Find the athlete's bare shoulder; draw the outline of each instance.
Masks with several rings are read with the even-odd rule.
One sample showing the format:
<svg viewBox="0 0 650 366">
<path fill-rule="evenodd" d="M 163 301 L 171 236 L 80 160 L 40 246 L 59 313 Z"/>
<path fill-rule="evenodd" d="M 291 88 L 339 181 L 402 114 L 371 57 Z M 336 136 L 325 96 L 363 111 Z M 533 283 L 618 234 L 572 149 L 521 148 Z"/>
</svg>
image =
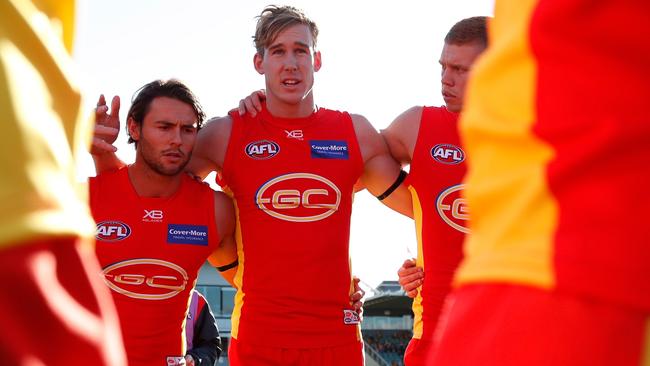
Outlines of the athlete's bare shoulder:
<svg viewBox="0 0 650 366">
<path fill-rule="evenodd" d="M 234 232 L 235 216 L 234 206 L 231 197 L 220 191 L 214 191 L 215 215 L 216 223 L 221 236 L 230 235 Z"/>
<path fill-rule="evenodd" d="M 409 164 L 412 158 L 416 143 L 423 110 L 423 106 L 414 106 L 403 112 L 385 129 L 380 132 L 385 140 L 394 158 L 402 163 Z"/>
<path fill-rule="evenodd" d="M 350 114 L 353 124 L 355 132 L 364 162 L 376 155 L 385 151 L 386 147 L 377 130 L 364 116 L 356 114 Z"/>
<path fill-rule="evenodd" d="M 203 178 L 212 171 L 218 171 L 222 168 L 227 149 L 232 127 L 232 120 L 229 116 L 212 118 L 199 130 L 193 152 L 192 158 L 187 169 L 194 174 Z"/>
</svg>

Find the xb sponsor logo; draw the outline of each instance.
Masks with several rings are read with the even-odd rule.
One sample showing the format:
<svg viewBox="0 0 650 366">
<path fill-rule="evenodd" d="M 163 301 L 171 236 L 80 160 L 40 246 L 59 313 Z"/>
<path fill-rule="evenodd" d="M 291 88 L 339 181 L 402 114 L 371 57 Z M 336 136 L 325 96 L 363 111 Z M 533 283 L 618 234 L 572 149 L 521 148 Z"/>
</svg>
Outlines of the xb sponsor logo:
<svg viewBox="0 0 650 366">
<path fill-rule="evenodd" d="M 272 141 L 266 140 L 261 140 L 249 143 L 245 148 L 245 153 L 250 157 L 257 160 L 262 160 L 269 159 L 278 154 L 280 150 L 280 148 L 278 144 Z"/>
<path fill-rule="evenodd" d="M 257 206 L 266 213 L 271 216 L 282 220 L 296 222 L 311 222 L 325 219 L 337 211 L 341 200 L 341 193 L 337 186 L 329 180 L 316 174 L 304 173 L 292 173 L 273 178 L 262 185 L 258 190 L 255 198 Z"/>
<path fill-rule="evenodd" d="M 108 287 L 112 290 L 128 297 L 145 300 L 163 300 L 173 297 L 184 290 L 188 282 L 188 276 L 185 270 L 181 267 L 173 263 L 158 259 L 146 258 L 140 258 L 119 262 L 111 265 L 103 269 L 104 280 Z"/>
<path fill-rule="evenodd" d="M 465 189 L 466 185 L 464 184 L 460 184 L 449 187 L 440 193 L 436 201 L 436 206 L 440 217 L 449 225 L 455 229 L 466 234 L 469 233 L 469 228 L 467 227 L 469 218 L 469 209 L 464 198 L 461 196 L 461 192 Z"/>
<path fill-rule="evenodd" d="M 465 160 L 465 153 L 461 148 L 451 144 L 439 144 L 434 146 L 431 150 L 431 155 L 433 159 L 441 163 L 454 165 L 459 164 Z"/>
<path fill-rule="evenodd" d="M 163 211 L 161 210 L 148 210 L 144 209 L 144 215 L 142 219 L 142 221 L 147 222 L 161 222 L 163 219 Z"/>
<path fill-rule="evenodd" d="M 129 226 L 119 221 L 104 221 L 97 224 L 96 229 L 96 239 L 102 241 L 108 242 L 112 242 L 119 241 L 125 239 L 130 236 L 131 230 Z"/>
<path fill-rule="evenodd" d="M 291 131 L 285 130 L 286 136 L 287 138 L 291 138 L 299 140 L 303 140 L 304 135 L 302 130 L 293 130 Z"/>
</svg>

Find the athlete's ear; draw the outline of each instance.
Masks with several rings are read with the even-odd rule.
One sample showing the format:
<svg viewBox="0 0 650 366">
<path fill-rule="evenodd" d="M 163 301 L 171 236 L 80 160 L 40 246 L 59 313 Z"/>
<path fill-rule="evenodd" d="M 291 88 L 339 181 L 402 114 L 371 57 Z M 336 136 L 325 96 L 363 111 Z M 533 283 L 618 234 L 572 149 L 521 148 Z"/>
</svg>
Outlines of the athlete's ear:
<svg viewBox="0 0 650 366">
<path fill-rule="evenodd" d="M 322 65 L 322 62 L 321 55 L 320 51 L 315 51 L 314 54 L 314 71 L 317 72 L 319 71 Z"/>
<path fill-rule="evenodd" d="M 257 72 L 262 75 L 264 74 L 264 70 L 262 65 L 263 61 L 263 56 L 258 53 L 255 53 L 253 63 L 254 61 L 254 66 Z"/>
<path fill-rule="evenodd" d="M 131 117 L 129 117 L 127 121 L 127 128 L 129 136 L 135 141 L 138 141 L 140 138 L 141 130 L 141 126 Z"/>
</svg>

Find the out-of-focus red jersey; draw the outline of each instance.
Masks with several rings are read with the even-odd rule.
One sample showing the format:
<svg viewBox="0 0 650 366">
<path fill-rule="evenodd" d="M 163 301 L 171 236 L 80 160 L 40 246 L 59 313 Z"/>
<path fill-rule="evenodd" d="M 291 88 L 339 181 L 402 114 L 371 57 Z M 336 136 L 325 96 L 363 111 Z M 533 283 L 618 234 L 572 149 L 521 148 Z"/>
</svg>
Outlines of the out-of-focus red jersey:
<svg viewBox="0 0 650 366">
<path fill-rule="evenodd" d="M 462 243 L 468 228 L 469 211 L 461 194 L 464 186 L 462 180 L 466 170 L 465 163 L 465 154 L 460 143 L 458 129 L 458 114 L 450 112 L 444 107 L 424 107 L 409 173 L 406 183 L 412 194 L 418 244 L 418 252 L 417 265 L 424 268 L 426 278 L 421 289 L 413 303 L 414 319 L 414 339 L 431 339 L 446 295 L 450 292 L 453 275 L 462 257 Z"/>
<path fill-rule="evenodd" d="M 232 335 L 240 343 L 267 345 L 271 336 L 274 346 L 288 348 L 324 347 L 359 341 L 358 317 L 350 310 L 351 278 L 348 246 L 353 186 L 362 173 L 363 164 L 351 118 L 347 113 L 321 108 L 309 117 L 298 119 L 273 118 L 265 109 L 254 118 L 231 115 L 233 122 L 229 145 L 223 168 L 223 182 L 235 201 L 238 224 L 236 232 L 240 267 L 235 279 L 238 288 L 232 320 Z"/>
<path fill-rule="evenodd" d="M 218 234 L 215 222 L 214 205 L 214 193 L 209 187 L 184 175 L 180 189 L 170 198 L 151 198 L 139 197 L 130 182 L 127 168 L 105 173 L 90 179 L 90 201 L 92 213 L 97 223 L 96 252 L 102 268 L 105 282 L 111 290 L 119 315 L 129 366 L 176 365 L 185 355 L 184 327 L 190 292 L 194 285 L 200 267 L 218 244 Z"/>
<path fill-rule="evenodd" d="M 468 176 L 467 198 L 472 210 L 472 231 L 465 246 L 466 256 L 458 272 L 457 282 L 462 285 L 482 283 L 510 283 L 560 291 L 650 311 L 650 230 L 648 224 L 650 173 L 650 125 L 648 121 L 650 38 L 641 30 L 647 22 L 650 6 L 648 1 L 616 1 L 594 2 L 579 0 L 553 1 L 497 1 L 494 22 L 490 24 L 490 46 L 473 68 L 460 130 L 471 161 Z"/>
</svg>

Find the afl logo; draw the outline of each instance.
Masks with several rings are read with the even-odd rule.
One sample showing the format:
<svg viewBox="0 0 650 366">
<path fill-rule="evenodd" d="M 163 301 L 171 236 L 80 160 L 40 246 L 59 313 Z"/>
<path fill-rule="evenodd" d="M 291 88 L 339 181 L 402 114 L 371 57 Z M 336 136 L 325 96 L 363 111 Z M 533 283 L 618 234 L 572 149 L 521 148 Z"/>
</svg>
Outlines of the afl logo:
<svg viewBox="0 0 650 366">
<path fill-rule="evenodd" d="M 431 150 L 431 155 L 433 159 L 441 163 L 454 165 L 459 164 L 465 160 L 465 154 L 461 148 L 451 144 L 439 144 L 434 146 Z"/>
<path fill-rule="evenodd" d="M 272 217 L 290 222 L 311 222 L 325 219 L 337 211 L 341 200 L 341 193 L 337 186 L 329 180 L 318 175 L 307 173 L 292 173 L 273 178 L 262 185 L 257 191 L 255 200 L 258 207 Z"/>
<path fill-rule="evenodd" d="M 440 217 L 449 225 L 455 229 L 466 234 L 469 233 L 469 228 L 467 227 L 469 218 L 469 210 L 465 199 L 461 197 L 461 192 L 465 189 L 466 185 L 464 184 L 459 184 L 449 187 L 440 193 L 436 201 L 436 206 Z"/>
<path fill-rule="evenodd" d="M 129 226 L 121 222 L 117 221 L 104 221 L 97 224 L 96 236 L 95 236 L 97 240 L 108 242 L 113 242 L 122 240 L 130 236 L 131 230 Z"/>
<path fill-rule="evenodd" d="M 163 260 L 147 258 L 141 258 L 119 262 L 109 266 L 103 270 L 104 280 L 108 287 L 112 290 L 128 297 L 146 300 L 162 300 L 170 298 L 176 295 L 185 289 L 188 282 L 188 276 L 185 270 L 181 267 L 175 264 Z"/>
<path fill-rule="evenodd" d="M 245 146 L 245 151 L 248 156 L 254 159 L 258 160 L 262 160 L 269 159 L 278 154 L 280 150 L 280 148 L 278 144 L 272 141 L 266 140 L 261 140 L 259 141 L 252 142 Z"/>
</svg>

